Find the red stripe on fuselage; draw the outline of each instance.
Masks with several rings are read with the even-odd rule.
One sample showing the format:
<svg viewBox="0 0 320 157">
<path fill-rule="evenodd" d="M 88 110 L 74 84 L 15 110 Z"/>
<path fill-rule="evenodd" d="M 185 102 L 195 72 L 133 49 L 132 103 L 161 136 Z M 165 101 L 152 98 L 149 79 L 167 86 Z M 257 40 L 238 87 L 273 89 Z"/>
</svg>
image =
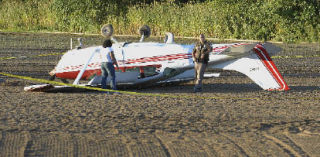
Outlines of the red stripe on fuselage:
<svg viewBox="0 0 320 157">
<path fill-rule="evenodd" d="M 79 73 L 81 71 L 79 70 L 75 71 L 71 71 L 67 72 L 56 73 L 56 77 L 60 78 L 71 79 L 75 79 Z M 94 75 L 101 75 L 101 70 L 99 66 L 99 69 L 85 70 L 85 71 L 82 76 L 81 79 L 88 79 Z M 145 67 L 154 67 L 159 68 L 162 66 L 158 64 L 154 64 L 156 65 L 137 66 L 129 66 L 123 67 L 115 68 L 115 70 L 119 70 L 123 72 L 130 69 L 139 68 L 141 69 Z"/>
<path fill-rule="evenodd" d="M 192 58 L 192 54 L 190 53 L 181 53 L 179 54 L 173 54 L 161 56 L 146 57 L 142 58 L 134 59 L 129 59 L 126 61 L 118 61 L 119 64 L 123 63 L 124 64 L 144 63 L 151 62 L 157 62 L 171 60 L 185 59 L 189 59 Z M 63 71 L 77 71 L 81 69 L 83 65 L 77 65 L 75 66 L 71 66 L 65 67 L 64 66 Z M 212 54 L 214 52 L 221 52 L 225 49 L 229 47 L 230 46 L 221 46 L 220 47 L 216 47 L 212 50 Z M 100 68 L 100 63 L 92 63 L 88 65 L 88 67 L 95 68 Z M 245 43 L 241 43 L 239 44 L 234 44 L 234 46 L 246 45 Z"/>
<path fill-rule="evenodd" d="M 190 53 L 182 53 L 178 54 L 173 54 L 161 56 L 146 57 L 142 58 L 134 59 L 129 59 L 126 61 L 118 61 L 119 65 L 135 64 L 139 63 L 156 62 L 171 60 L 188 59 L 192 58 L 192 54 Z M 56 76 L 61 78 L 72 79 L 76 78 L 80 70 L 82 69 L 83 65 L 75 65 L 77 66 L 72 66 L 64 67 L 63 70 L 64 72 L 56 73 Z M 90 77 L 95 74 L 101 75 L 101 71 L 100 68 L 101 64 L 99 63 L 92 63 L 87 66 L 92 68 L 90 69 L 92 70 L 86 70 L 81 78 L 82 79 L 86 79 Z M 212 50 L 212 52 L 220 52 L 229 47 L 230 46 L 220 46 L 222 47 L 217 47 Z M 136 66 L 132 67 L 124 66 L 119 68 L 124 72 L 127 68 L 128 69 L 136 67 L 142 67 L 140 66 Z M 233 44 L 237 46 L 243 45 L 247 44 L 243 44 L 239 43 L 241 44 Z M 157 67 L 159 66 L 158 64 Z"/>
<path fill-rule="evenodd" d="M 71 79 L 75 79 L 79 73 L 81 71 L 70 71 L 68 72 L 56 73 L 56 77 L 60 78 Z M 100 69 L 97 69 L 93 70 L 86 70 L 83 74 L 81 78 L 82 79 L 88 79 L 92 76 L 96 74 L 99 75 L 101 75 L 101 71 Z"/>
<path fill-rule="evenodd" d="M 192 54 L 190 53 L 181 53 L 179 54 L 173 54 L 162 56 L 147 57 L 136 59 L 128 59 L 125 63 L 125 64 L 140 63 L 151 62 L 162 61 L 171 60 L 184 59 L 188 59 L 192 58 Z M 220 46 L 222 47 L 217 47 L 213 48 L 212 52 L 221 52 L 229 47 L 230 46 Z M 249 45 L 245 43 L 241 43 L 240 44 L 236 44 L 232 45 L 234 46 Z"/>
<path fill-rule="evenodd" d="M 161 56 L 147 57 L 136 59 L 129 59 L 124 63 L 127 64 L 138 63 L 153 62 L 162 61 L 171 60 L 184 59 L 188 59 L 192 57 L 192 54 L 190 53 L 186 53 L 184 54 L 176 54 Z"/>
</svg>

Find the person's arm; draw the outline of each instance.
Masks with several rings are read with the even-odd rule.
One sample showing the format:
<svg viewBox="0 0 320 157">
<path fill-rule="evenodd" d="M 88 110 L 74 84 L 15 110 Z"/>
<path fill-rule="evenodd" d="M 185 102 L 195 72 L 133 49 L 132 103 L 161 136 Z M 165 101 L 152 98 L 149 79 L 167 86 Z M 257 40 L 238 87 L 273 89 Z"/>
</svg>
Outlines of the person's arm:
<svg viewBox="0 0 320 157">
<path fill-rule="evenodd" d="M 204 50 L 205 55 L 206 55 L 210 56 L 209 55 L 212 50 L 212 47 L 210 42 L 206 42 L 205 46 L 206 46 L 205 52 Z"/>
<path fill-rule="evenodd" d="M 195 62 L 195 58 L 196 48 L 197 45 L 195 45 L 192 52 L 192 56 L 193 62 Z"/>
<path fill-rule="evenodd" d="M 102 51 L 104 50 L 100 50 L 99 53 L 99 58 L 102 63 Z"/>
<path fill-rule="evenodd" d="M 114 55 L 113 51 L 109 52 L 112 54 L 110 55 L 112 60 L 115 65 L 116 65 L 117 69 L 119 69 L 119 67 L 116 59 Z"/>
<path fill-rule="evenodd" d="M 209 45 L 209 52 L 211 52 L 213 50 L 212 43 L 210 41 L 208 45 Z"/>
</svg>

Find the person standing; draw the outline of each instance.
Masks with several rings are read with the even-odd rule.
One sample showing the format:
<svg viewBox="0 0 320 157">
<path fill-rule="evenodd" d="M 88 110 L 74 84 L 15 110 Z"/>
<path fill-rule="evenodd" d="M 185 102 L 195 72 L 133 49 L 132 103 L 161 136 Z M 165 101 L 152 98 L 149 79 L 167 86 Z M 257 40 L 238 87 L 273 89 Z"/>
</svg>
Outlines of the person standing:
<svg viewBox="0 0 320 157">
<path fill-rule="evenodd" d="M 209 59 L 209 54 L 212 50 L 212 48 L 211 43 L 208 42 L 203 34 L 202 33 L 199 37 L 199 42 L 197 42 L 193 50 L 192 54 L 193 60 L 195 67 L 195 83 L 194 92 L 202 92 L 202 82 L 204 75 L 205 70 L 207 66 Z"/>
<path fill-rule="evenodd" d="M 112 48 L 112 44 L 111 40 L 108 39 L 104 41 L 102 47 L 103 47 L 101 51 L 100 52 L 100 58 L 102 59 L 101 68 L 102 77 L 101 84 L 103 89 L 107 89 L 107 78 L 109 75 L 111 80 L 110 83 L 111 89 L 116 90 L 117 90 L 116 86 L 116 82 L 115 69 L 114 64 L 119 70 L 119 67 Z"/>
</svg>

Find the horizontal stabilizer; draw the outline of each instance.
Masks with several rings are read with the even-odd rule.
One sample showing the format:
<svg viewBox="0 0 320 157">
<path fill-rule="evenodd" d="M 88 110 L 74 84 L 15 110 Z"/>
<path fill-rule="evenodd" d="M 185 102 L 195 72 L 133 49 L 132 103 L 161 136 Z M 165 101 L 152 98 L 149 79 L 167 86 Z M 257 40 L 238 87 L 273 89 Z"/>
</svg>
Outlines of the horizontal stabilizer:
<svg viewBox="0 0 320 157">
<path fill-rule="evenodd" d="M 227 55 L 230 56 L 237 56 L 246 55 L 251 52 L 252 52 L 253 48 L 258 44 L 256 43 L 252 44 L 245 44 L 237 45 L 233 45 L 224 50 L 221 54 Z"/>
</svg>

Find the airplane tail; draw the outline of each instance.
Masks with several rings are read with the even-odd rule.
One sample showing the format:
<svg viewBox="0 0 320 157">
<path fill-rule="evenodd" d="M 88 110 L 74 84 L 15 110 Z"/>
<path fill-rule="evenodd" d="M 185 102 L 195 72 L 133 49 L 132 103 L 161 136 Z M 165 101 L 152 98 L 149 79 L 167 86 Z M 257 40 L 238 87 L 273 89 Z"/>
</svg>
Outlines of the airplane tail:
<svg viewBox="0 0 320 157">
<path fill-rule="evenodd" d="M 277 68 L 274 63 L 270 57 L 268 52 L 272 52 L 272 54 L 279 52 L 281 49 L 268 43 L 264 44 L 265 45 L 258 44 L 253 48 L 253 52 L 249 56 L 226 62 L 216 65 L 214 65 L 210 68 L 217 68 L 227 70 L 234 70 L 242 73 L 246 75 L 258 85 L 265 90 L 273 91 L 276 90 L 281 91 L 285 91 L 290 89 L 279 72 Z"/>
</svg>

